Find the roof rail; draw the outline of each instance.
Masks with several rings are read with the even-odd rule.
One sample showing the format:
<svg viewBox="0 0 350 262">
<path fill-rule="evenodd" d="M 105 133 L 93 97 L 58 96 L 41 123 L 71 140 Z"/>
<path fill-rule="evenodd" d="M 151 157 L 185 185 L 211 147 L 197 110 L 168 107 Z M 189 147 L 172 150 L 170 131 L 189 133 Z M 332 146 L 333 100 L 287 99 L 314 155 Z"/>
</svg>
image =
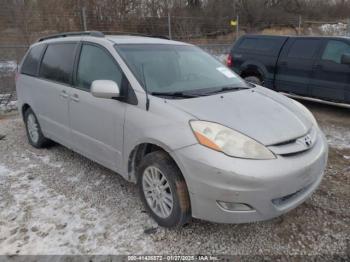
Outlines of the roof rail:
<svg viewBox="0 0 350 262">
<path fill-rule="evenodd" d="M 41 42 L 45 40 L 57 38 L 63 37 L 76 36 L 89 36 L 98 37 L 102 37 L 106 36 L 101 32 L 97 31 L 84 31 L 80 32 L 68 32 L 51 35 L 45 37 L 39 38 L 40 39 L 36 42 Z"/>
<path fill-rule="evenodd" d="M 169 40 L 171 39 L 168 36 L 162 35 L 148 34 L 132 32 L 114 31 L 104 31 L 103 33 L 107 34 L 105 35 L 110 35 L 133 36 L 149 37 L 154 38 L 159 38 Z"/>
</svg>

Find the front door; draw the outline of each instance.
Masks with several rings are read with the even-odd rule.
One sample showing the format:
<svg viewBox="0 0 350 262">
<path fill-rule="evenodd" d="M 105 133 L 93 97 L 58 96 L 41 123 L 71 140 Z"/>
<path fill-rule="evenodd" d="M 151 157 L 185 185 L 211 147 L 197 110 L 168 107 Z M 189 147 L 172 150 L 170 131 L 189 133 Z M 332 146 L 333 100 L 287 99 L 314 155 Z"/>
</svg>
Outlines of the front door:
<svg viewBox="0 0 350 262">
<path fill-rule="evenodd" d="M 311 96 L 323 99 L 344 102 L 346 90 L 350 90 L 350 66 L 346 64 L 341 64 L 341 58 L 343 54 L 350 53 L 350 46 L 347 41 L 339 40 L 329 40 L 325 42 L 324 48 L 322 54 L 319 59 L 315 62 L 314 67 L 313 75 L 310 84 Z"/>
<path fill-rule="evenodd" d="M 75 150 L 100 163 L 107 167 L 117 171 L 121 168 L 122 160 L 123 137 L 124 119 L 126 104 L 114 99 L 105 99 L 93 97 L 90 91 L 91 83 L 95 80 L 114 80 L 120 88 L 122 86 L 123 74 L 117 63 L 107 50 L 102 47 L 92 44 L 84 43 L 81 48 L 81 52 L 76 74 L 75 87 L 72 91 L 69 110 L 72 141 Z"/>
</svg>

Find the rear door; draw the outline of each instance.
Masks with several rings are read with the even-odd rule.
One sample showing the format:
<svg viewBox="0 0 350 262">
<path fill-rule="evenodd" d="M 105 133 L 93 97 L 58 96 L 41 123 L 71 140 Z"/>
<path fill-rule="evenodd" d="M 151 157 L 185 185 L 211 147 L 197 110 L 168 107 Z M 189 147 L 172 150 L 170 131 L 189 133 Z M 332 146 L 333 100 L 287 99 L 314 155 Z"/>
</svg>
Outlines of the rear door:
<svg viewBox="0 0 350 262">
<path fill-rule="evenodd" d="M 341 64 L 341 59 L 342 55 L 346 53 L 350 53 L 350 44 L 346 40 L 334 39 L 324 40 L 324 45 L 321 54 L 317 60 L 314 65 L 314 69 L 311 82 L 310 83 L 311 96 L 323 99 L 343 102 L 345 100 L 345 96 L 346 90 L 350 90 L 350 66 L 345 64 Z"/>
<path fill-rule="evenodd" d="M 62 144 L 69 146 L 70 142 L 70 133 L 68 111 L 69 97 L 71 90 L 73 66 L 77 43 L 69 42 L 60 42 L 49 44 L 46 50 L 41 64 L 37 86 L 40 87 L 36 93 L 36 98 L 38 101 L 37 113 L 40 123 L 45 135 Z"/>
<path fill-rule="evenodd" d="M 277 66 L 275 82 L 276 90 L 306 96 L 310 96 L 309 86 L 310 80 L 312 76 L 313 66 L 318 52 L 321 46 L 322 41 L 317 38 L 290 38 L 281 53 Z"/>
<path fill-rule="evenodd" d="M 83 43 L 81 47 L 80 56 L 75 75 L 75 87 L 72 92 L 70 106 L 70 121 L 72 140 L 74 149 L 93 160 L 98 162 L 109 168 L 116 170 L 121 167 L 122 159 L 124 117 L 126 108 L 126 103 L 113 99 L 105 99 L 93 97 L 90 91 L 91 83 L 95 80 L 112 80 L 116 82 L 121 90 L 127 81 L 119 66 L 108 50 L 101 46 L 91 43 Z"/>
</svg>

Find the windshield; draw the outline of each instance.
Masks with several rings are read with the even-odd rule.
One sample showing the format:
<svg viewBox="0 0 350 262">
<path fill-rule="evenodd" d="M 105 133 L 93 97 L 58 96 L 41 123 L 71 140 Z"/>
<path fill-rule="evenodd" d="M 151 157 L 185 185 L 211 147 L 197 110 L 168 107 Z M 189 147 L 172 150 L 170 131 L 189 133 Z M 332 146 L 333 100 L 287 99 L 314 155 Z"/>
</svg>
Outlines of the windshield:
<svg viewBox="0 0 350 262">
<path fill-rule="evenodd" d="M 130 44 L 126 45 L 116 45 L 116 49 L 128 65 L 142 85 L 147 87 L 147 91 L 152 94 L 161 93 L 175 93 L 192 92 L 197 93 L 211 90 L 229 88 L 248 88 L 249 86 L 237 75 L 210 55 L 198 48 L 193 46 L 179 45 L 145 44 Z"/>
</svg>

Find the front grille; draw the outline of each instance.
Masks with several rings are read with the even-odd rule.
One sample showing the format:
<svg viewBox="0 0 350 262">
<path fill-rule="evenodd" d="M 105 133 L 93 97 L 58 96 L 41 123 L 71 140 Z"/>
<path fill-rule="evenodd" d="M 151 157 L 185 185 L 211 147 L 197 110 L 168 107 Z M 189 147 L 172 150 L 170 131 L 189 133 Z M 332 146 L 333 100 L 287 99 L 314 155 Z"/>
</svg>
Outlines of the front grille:
<svg viewBox="0 0 350 262">
<path fill-rule="evenodd" d="M 297 142 L 296 141 L 296 139 L 292 139 L 292 140 L 285 141 L 280 143 L 275 144 L 272 146 L 283 146 Z"/>
<path fill-rule="evenodd" d="M 303 136 L 296 139 L 295 139 L 284 141 L 280 143 L 268 146 L 268 147 L 274 154 L 284 156 L 284 157 L 288 157 L 296 155 L 312 149 L 313 147 L 317 142 L 317 130 L 316 128 L 312 128 L 308 133 Z"/>
</svg>

